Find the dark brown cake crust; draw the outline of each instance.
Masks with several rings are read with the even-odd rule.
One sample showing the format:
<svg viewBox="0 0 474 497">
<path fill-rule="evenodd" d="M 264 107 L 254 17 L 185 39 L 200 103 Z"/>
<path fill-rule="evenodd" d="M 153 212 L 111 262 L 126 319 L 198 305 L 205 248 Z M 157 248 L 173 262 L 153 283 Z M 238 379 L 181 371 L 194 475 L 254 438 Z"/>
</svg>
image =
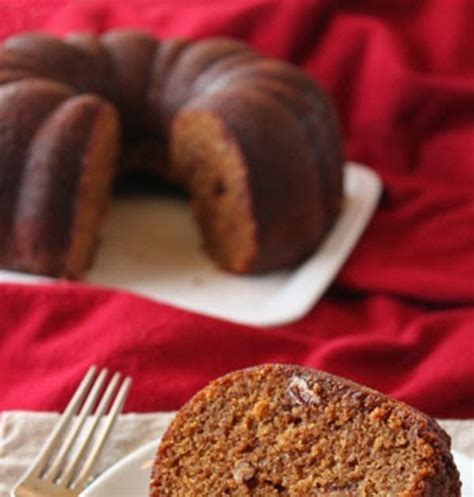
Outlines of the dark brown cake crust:
<svg viewBox="0 0 474 497">
<path fill-rule="evenodd" d="M 2 266 L 10 267 L 16 258 L 11 235 L 16 223 L 16 206 L 18 193 L 22 186 L 24 169 L 28 155 L 28 150 L 31 139 L 44 122 L 45 118 L 59 105 L 72 96 L 73 92 L 65 86 L 56 83 L 38 79 L 34 81 L 30 79 L 4 85 L 0 87 L 0 262 Z"/>
<path fill-rule="evenodd" d="M 77 278 L 90 261 L 88 257 L 95 245 L 97 229 L 108 204 L 110 183 L 115 171 L 115 164 L 118 152 L 119 131 L 118 118 L 114 109 L 100 98 L 92 95 L 80 95 L 69 99 L 49 115 L 34 138 L 33 148 L 42 152 L 29 155 L 26 161 L 22 186 L 16 202 L 16 223 L 13 236 L 15 259 L 12 264 L 15 269 L 33 269 L 36 273 L 60 275 L 66 277 Z M 77 201 L 71 202 L 71 197 Z"/>
<path fill-rule="evenodd" d="M 174 167 L 180 165 L 182 152 L 193 139 L 192 134 L 204 134 L 211 140 L 223 142 L 222 138 L 213 135 L 203 122 L 202 116 L 208 114 L 213 115 L 220 119 L 230 141 L 235 143 L 241 155 L 242 168 L 246 171 L 248 199 L 255 222 L 255 236 L 258 252 L 244 263 L 231 256 L 224 258 L 215 253 L 215 259 L 224 267 L 236 272 L 260 272 L 296 263 L 309 254 L 323 235 L 328 214 L 323 203 L 324 195 L 317 165 L 314 160 L 315 154 L 304 130 L 294 115 L 270 95 L 256 88 L 242 87 L 232 87 L 227 90 L 194 100 L 177 117 L 173 131 L 173 139 L 171 149 Z M 212 253 L 213 240 L 219 237 L 219 226 L 208 226 L 213 221 L 209 215 L 199 215 L 202 205 L 197 205 L 198 217 L 209 249 Z M 198 176 L 200 172 L 209 168 L 208 161 L 192 153 L 192 162 L 197 166 L 195 176 L 198 181 L 190 181 L 189 189 L 197 195 L 203 185 Z M 216 178 L 216 191 L 222 199 L 233 190 L 232 178 L 227 178 L 222 174 Z M 294 171 L 288 163 L 288 156 L 297 165 L 298 172 Z M 181 134 L 185 119 L 189 128 L 183 138 Z M 194 145 L 193 150 L 202 150 L 202 140 Z M 241 228 L 237 221 L 234 230 Z"/>
<path fill-rule="evenodd" d="M 27 33 L 10 37 L 4 43 L 4 47 L 14 54 L 19 54 L 31 63 L 39 66 L 41 75 L 47 78 L 70 86 L 81 93 L 105 93 L 108 79 L 104 73 L 103 68 L 98 66 L 97 61 L 91 54 L 77 47 L 50 36 L 40 33 Z"/>
<path fill-rule="evenodd" d="M 213 382 L 197 394 L 179 412 L 161 441 L 153 468 L 150 497 L 243 495 L 266 496 L 419 497 L 460 497 L 459 475 L 450 452 L 450 439 L 434 420 L 414 409 L 363 386 L 325 373 L 296 366 L 280 365 L 266 365 L 232 373 Z"/>
<path fill-rule="evenodd" d="M 0 183 L 0 206 L 5 223 L 0 228 L 0 264 L 4 267 L 55 276 L 80 277 L 91 258 L 97 231 L 112 179 L 112 168 L 120 175 L 142 171 L 169 182 L 179 181 L 188 191 L 207 251 L 223 269 L 241 273 L 257 273 L 295 264 L 311 252 L 331 227 L 342 205 L 342 141 L 331 104 L 311 79 L 292 65 L 260 56 L 242 41 L 226 38 L 213 38 L 199 41 L 177 40 L 160 41 L 148 34 L 131 30 L 118 30 L 99 36 L 74 32 L 62 40 L 40 33 L 17 34 L 0 45 L 0 112 L 3 118 L 0 133 L 0 155 L 3 159 Z M 104 143 L 87 128 L 95 125 L 75 112 L 51 132 L 42 130 L 64 101 L 80 96 L 97 99 L 103 110 L 97 129 L 104 134 Z M 41 103 L 37 85 L 62 90 L 64 97 L 54 99 L 49 93 Z M 117 160 L 117 118 L 106 103 L 110 101 L 120 119 L 121 151 Z M 181 175 L 181 171 L 200 168 L 199 175 Z M 189 150 L 189 142 L 207 151 Z M 80 205 L 80 224 L 73 214 Z M 90 160 L 90 154 L 102 157 L 103 167 L 99 159 Z M 198 161 L 189 169 L 190 159 Z M 65 184 L 64 192 L 55 185 Z"/>
</svg>

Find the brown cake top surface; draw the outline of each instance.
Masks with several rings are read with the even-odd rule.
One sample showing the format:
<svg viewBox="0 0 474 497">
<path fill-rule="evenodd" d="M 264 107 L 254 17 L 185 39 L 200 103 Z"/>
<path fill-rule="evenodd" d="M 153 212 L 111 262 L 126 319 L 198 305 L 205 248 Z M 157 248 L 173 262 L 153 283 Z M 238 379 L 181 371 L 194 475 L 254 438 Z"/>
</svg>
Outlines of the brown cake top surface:
<svg viewBox="0 0 474 497">
<path fill-rule="evenodd" d="M 400 402 L 395 401 L 373 390 L 325 373 L 296 366 L 267 365 L 231 373 L 217 380 L 202 390 L 182 408 L 162 440 L 155 463 L 151 487 L 151 496 L 279 496 L 439 496 L 454 497 L 460 495 L 459 476 L 452 459 L 449 438 L 431 418 Z"/>
</svg>

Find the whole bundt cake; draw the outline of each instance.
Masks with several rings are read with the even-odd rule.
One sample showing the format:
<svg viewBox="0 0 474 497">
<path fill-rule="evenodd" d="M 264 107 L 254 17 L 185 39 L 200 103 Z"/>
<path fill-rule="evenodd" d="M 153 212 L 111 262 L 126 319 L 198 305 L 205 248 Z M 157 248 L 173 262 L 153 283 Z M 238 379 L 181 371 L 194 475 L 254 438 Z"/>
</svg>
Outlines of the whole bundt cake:
<svg viewBox="0 0 474 497">
<path fill-rule="evenodd" d="M 194 396 L 179 412 L 162 439 L 153 468 L 150 497 L 286 496 L 291 497 L 457 497 L 461 496 L 459 475 L 450 452 L 450 438 L 434 420 L 407 405 L 389 398 L 378 392 L 330 374 L 297 366 L 281 365 L 267 365 L 231 373 L 213 382 Z"/>
<path fill-rule="evenodd" d="M 241 41 L 217 37 L 200 41 L 176 40 L 160 41 L 142 32 L 123 30 L 96 36 L 79 32 L 62 40 L 35 32 L 8 38 L 0 48 L 0 266 L 7 268 L 46 275 L 79 278 L 91 263 L 99 228 L 109 200 L 113 178 L 132 172 L 147 171 L 158 180 L 180 185 L 187 190 L 208 253 L 224 269 L 238 273 L 256 273 L 291 265 L 308 255 L 331 227 L 342 205 L 342 144 L 334 112 L 327 98 L 310 77 L 288 63 L 263 57 Z"/>
</svg>

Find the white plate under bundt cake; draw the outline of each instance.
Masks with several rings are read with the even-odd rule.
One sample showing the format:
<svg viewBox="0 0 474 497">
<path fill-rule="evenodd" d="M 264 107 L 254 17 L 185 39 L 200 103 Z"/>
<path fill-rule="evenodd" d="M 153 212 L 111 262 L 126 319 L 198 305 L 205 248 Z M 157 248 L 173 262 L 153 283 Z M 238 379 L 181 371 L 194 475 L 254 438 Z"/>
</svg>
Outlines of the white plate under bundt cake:
<svg viewBox="0 0 474 497">
<path fill-rule="evenodd" d="M 213 382 L 198 393 L 181 409 L 161 440 L 153 468 L 150 497 L 163 497 L 280 496 L 303 497 L 460 497 L 460 482 L 450 449 L 450 438 L 433 419 L 410 407 L 363 386 L 323 372 L 297 366 L 281 365 L 265 365 L 231 373 Z"/>
<path fill-rule="evenodd" d="M 9 37 L 0 47 L 0 267 L 45 275 L 79 278 L 92 261 L 98 231 L 109 199 L 113 179 L 138 169 L 151 172 L 154 181 L 178 183 L 188 192 L 207 252 L 222 269 L 238 273 L 259 273 L 295 264 L 310 254 L 328 231 L 342 206 L 342 141 L 332 106 L 314 81 L 292 64 L 263 57 L 241 41 L 221 37 L 199 41 L 161 40 L 137 31 L 117 31 L 98 36 L 76 33 L 62 40 L 35 32 Z"/>
</svg>

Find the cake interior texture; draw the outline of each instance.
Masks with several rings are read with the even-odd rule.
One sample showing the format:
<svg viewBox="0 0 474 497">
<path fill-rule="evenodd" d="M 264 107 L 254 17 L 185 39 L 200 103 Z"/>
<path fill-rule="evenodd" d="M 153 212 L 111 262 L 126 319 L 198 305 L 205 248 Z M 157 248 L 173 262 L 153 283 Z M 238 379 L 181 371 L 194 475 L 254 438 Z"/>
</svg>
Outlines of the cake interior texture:
<svg viewBox="0 0 474 497">
<path fill-rule="evenodd" d="M 450 439 L 432 419 L 406 405 L 388 398 L 377 392 L 325 373 L 294 366 L 270 365 L 232 373 L 210 384 L 181 409 L 163 439 L 156 458 L 151 487 L 151 497 L 174 496 L 315 496 L 350 497 L 354 496 L 453 497 L 460 495 L 459 476 L 450 455 Z"/>
<path fill-rule="evenodd" d="M 186 184 L 187 188 L 195 192 L 192 198 L 194 212 L 197 221 L 200 225 L 207 251 L 217 260 L 221 261 L 225 267 L 232 267 L 235 272 L 243 271 L 249 266 L 257 250 L 256 243 L 256 228 L 251 209 L 246 168 L 238 147 L 228 135 L 220 119 L 211 113 L 195 111 L 182 116 L 174 125 L 178 132 L 173 133 L 172 152 L 172 172 L 177 182 Z"/>
<path fill-rule="evenodd" d="M 62 39 L 39 33 L 23 33 L 6 39 L 0 47 L 0 267 L 53 276 L 80 278 L 92 262 L 101 225 L 115 181 L 146 174 L 150 181 L 183 188 L 190 199 L 205 250 L 220 268 L 237 273 L 260 273 L 297 264 L 315 249 L 336 219 L 342 205 L 342 139 L 333 107 L 317 83 L 294 65 L 263 56 L 240 40 L 219 37 L 195 41 L 175 39 L 160 40 L 144 32 L 117 29 L 99 36 L 76 32 Z"/>
</svg>

